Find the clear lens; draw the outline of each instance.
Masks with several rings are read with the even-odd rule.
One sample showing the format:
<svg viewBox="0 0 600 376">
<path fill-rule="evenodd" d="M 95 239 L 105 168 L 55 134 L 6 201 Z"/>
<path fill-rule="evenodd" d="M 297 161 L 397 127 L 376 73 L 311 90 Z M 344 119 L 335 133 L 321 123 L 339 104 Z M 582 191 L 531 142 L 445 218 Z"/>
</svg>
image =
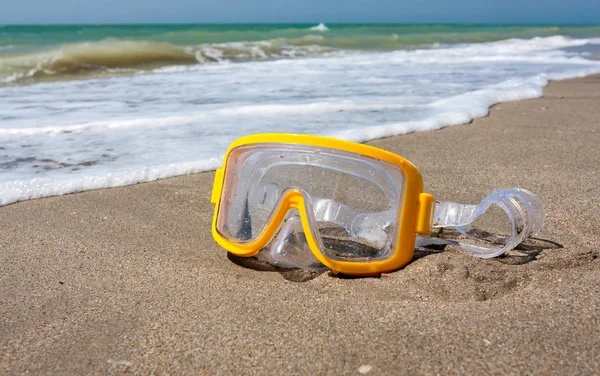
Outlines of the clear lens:
<svg viewBox="0 0 600 376">
<path fill-rule="evenodd" d="M 389 163 L 337 150 L 298 145 L 263 144 L 236 148 L 229 155 L 221 202 L 217 219 L 217 230 L 228 239 L 241 243 L 255 240 L 264 230 L 279 206 L 284 193 L 291 189 L 300 191 L 305 199 L 312 233 L 319 243 L 321 252 L 331 258 L 342 260 L 362 260 L 387 258 L 395 247 L 396 229 L 396 220 L 400 210 L 404 184 L 403 174 L 400 168 Z"/>
</svg>

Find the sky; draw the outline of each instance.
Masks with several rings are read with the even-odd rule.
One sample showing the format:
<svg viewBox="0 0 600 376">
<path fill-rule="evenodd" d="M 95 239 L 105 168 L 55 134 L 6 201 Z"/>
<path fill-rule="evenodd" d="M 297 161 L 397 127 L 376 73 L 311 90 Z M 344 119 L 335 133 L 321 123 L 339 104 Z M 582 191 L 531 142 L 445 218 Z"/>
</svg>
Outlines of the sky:
<svg viewBox="0 0 600 376">
<path fill-rule="evenodd" d="M 547 24 L 568 23 L 600 23 L 600 0 L 368 0 L 0 0 L 0 24 L 57 24 L 92 23 L 281 23 L 355 22 L 428 23 L 543 23 Z"/>
</svg>

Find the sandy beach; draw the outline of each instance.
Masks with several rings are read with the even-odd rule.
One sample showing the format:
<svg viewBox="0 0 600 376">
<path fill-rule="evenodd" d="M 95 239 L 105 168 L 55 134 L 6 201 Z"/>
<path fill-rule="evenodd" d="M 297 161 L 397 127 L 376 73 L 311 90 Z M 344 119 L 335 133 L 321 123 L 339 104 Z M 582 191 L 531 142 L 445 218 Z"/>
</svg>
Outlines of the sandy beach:
<svg viewBox="0 0 600 376">
<path fill-rule="evenodd" d="M 489 116 L 464 125 L 377 140 L 369 143 L 396 152 L 420 167 L 427 191 L 440 199 L 475 204 L 496 188 L 524 187 L 538 194 L 545 206 L 546 222 L 537 240 L 528 241 L 521 250 L 497 259 L 479 260 L 451 247 L 441 253 L 418 253 L 416 259 L 402 270 L 376 278 L 337 278 L 331 274 L 278 269 L 250 260 L 234 259 L 214 243 L 210 231 L 213 209 L 209 202 L 214 173 L 204 173 L 125 187 L 22 202 L 0 208 L 0 374 L 339 374 L 600 374 L 600 116 L 600 75 L 553 83 L 546 87 L 544 98 L 500 104 L 492 108 Z"/>
</svg>

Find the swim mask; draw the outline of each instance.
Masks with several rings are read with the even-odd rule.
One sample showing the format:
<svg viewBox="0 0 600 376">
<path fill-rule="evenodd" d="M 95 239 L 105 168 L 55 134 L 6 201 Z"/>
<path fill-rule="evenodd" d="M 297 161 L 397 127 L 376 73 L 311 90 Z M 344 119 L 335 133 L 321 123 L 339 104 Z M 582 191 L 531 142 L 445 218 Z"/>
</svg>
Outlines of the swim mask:
<svg viewBox="0 0 600 376">
<path fill-rule="evenodd" d="M 525 189 L 495 190 L 478 205 L 468 205 L 450 202 L 436 201 L 432 195 L 422 192 L 423 182 L 419 170 L 407 160 L 393 153 L 367 145 L 318 136 L 279 134 L 263 134 L 240 138 L 229 147 L 222 167 L 216 171 L 211 201 L 215 206 L 212 230 L 215 241 L 232 254 L 243 257 L 255 256 L 281 267 L 312 269 L 327 267 L 335 273 L 350 275 L 375 275 L 396 270 L 405 265 L 413 258 L 415 247 L 434 245 L 456 245 L 478 257 L 487 258 L 499 256 L 538 232 L 543 224 L 543 211 L 540 199 Z M 500 236 L 479 230 L 472 224 L 492 206 L 499 208 L 508 216 L 508 234 Z M 458 240 L 451 240 L 439 235 L 444 228 L 456 234 Z"/>
</svg>

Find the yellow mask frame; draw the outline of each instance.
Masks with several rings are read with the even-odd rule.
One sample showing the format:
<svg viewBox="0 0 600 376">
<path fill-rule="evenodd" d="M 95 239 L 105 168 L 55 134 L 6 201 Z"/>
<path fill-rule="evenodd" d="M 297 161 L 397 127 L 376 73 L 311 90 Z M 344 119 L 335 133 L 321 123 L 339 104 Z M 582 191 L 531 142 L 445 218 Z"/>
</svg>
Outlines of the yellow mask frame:
<svg viewBox="0 0 600 376">
<path fill-rule="evenodd" d="M 420 172 L 412 163 L 398 155 L 372 146 L 321 136 L 286 134 L 257 134 L 243 137 L 233 142 L 227 150 L 222 167 L 216 170 L 211 198 L 211 202 L 215 207 L 212 224 L 212 233 L 216 242 L 232 254 L 243 257 L 253 257 L 268 244 L 282 223 L 288 211 L 295 208 L 299 211 L 302 224 L 310 250 L 319 261 L 335 273 L 358 276 L 366 276 L 395 271 L 410 262 L 413 257 L 416 234 L 426 236 L 431 233 L 431 223 L 435 200 L 433 196 L 422 192 L 423 182 Z M 401 214 L 396 224 L 397 230 L 396 248 L 390 258 L 368 261 L 345 261 L 332 259 L 322 253 L 310 227 L 304 199 L 299 191 L 291 190 L 284 195 L 276 212 L 262 233 L 253 242 L 237 243 L 222 236 L 217 229 L 217 221 L 229 155 L 237 147 L 270 143 L 281 144 L 293 144 L 333 149 L 353 153 L 368 158 L 385 161 L 398 167 L 403 171 L 405 179 L 405 188 L 403 192 Z"/>
</svg>

